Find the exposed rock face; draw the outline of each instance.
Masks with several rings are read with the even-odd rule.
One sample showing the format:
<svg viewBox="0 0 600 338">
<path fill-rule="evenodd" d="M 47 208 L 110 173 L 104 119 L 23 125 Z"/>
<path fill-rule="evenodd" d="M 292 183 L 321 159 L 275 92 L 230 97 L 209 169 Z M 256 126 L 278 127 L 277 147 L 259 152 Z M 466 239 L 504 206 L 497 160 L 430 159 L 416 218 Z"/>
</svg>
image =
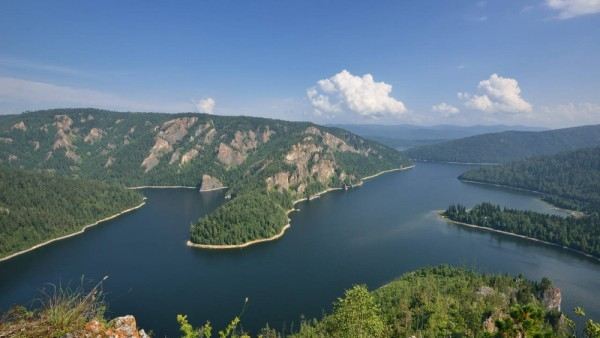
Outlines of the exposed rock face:
<svg viewBox="0 0 600 338">
<path fill-rule="evenodd" d="M 11 144 L 13 141 L 13 139 L 11 138 L 4 137 L 0 137 L 0 143 Z"/>
<path fill-rule="evenodd" d="M 40 143 L 37 141 L 30 141 L 30 143 L 33 147 L 33 148 L 36 152 L 40 147 Z"/>
<path fill-rule="evenodd" d="M 306 134 L 310 134 L 322 137 L 324 143 L 333 150 L 343 152 L 348 152 L 359 153 L 359 151 L 353 147 L 347 144 L 346 142 L 330 133 L 326 132 L 321 132 L 318 128 L 310 126 L 305 131 Z"/>
<path fill-rule="evenodd" d="M 217 157 L 219 161 L 227 166 L 233 166 L 242 164 L 246 159 L 249 152 L 254 150 L 258 147 L 259 143 L 256 132 L 252 130 L 244 131 L 240 131 L 236 131 L 232 140 L 229 145 L 224 143 L 220 143 L 217 154 Z M 270 134 L 268 132 L 267 136 L 261 136 L 262 139 L 266 138 L 270 138 Z"/>
<path fill-rule="evenodd" d="M 71 127 L 73 123 L 72 119 L 66 115 L 57 115 L 53 118 L 55 119 L 54 126 L 56 127 L 57 131 L 55 136 L 55 140 L 52 146 L 53 151 L 60 149 L 65 149 L 65 157 L 73 161 L 78 162 L 80 161 L 80 157 L 75 151 L 75 147 L 72 142 L 72 133 Z"/>
<path fill-rule="evenodd" d="M 556 310 L 560 311 L 562 298 L 560 289 L 556 287 L 548 287 L 543 293 L 543 297 L 542 299 L 543 303 L 547 310 Z"/>
<path fill-rule="evenodd" d="M 195 158 L 199 155 L 199 151 L 197 149 L 193 148 L 186 152 L 181 158 L 180 165 L 184 165 L 189 162 Z"/>
<path fill-rule="evenodd" d="M 217 159 L 223 164 L 227 166 L 231 166 L 238 165 L 242 164 L 246 159 L 246 155 L 239 151 L 234 149 L 231 147 L 223 143 L 220 143 L 218 149 L 217 155 Z"/>
<path fill-rule="evenodd" d="M 268 190 L 275 189 L 275 188 L 279 190 L 288 190 L 290 187 L 289 176 L 290 176 L 289 172 L 285 171 L 284 172 L 280 172 L 271 177 L 267 178 L 266 180 L 267 188 Z"/>
<path fill-rule="evenodd" d="M 335 165 L 333 161 L 329 160 L 322 160 L 313 165 L 311 169 L 311 173 L 319 182 L 324 183 L 328 183 L 330 179 L 335 173 Z"/>
<path fill-rule="evenodd" d="M 23 121 L 20 122 L 15 124 L 10 128 L 13 130 L 17 130 L 26 131 L 27 129 L 27 127 Z"/>
<path fill-rule="evenodd" d="M 220 180 L 216 178 L 209 175 L 204 174 L 202 177 L 202 181 L 200 191 L 207 191 L 217 189 L 225 187 L 224 186 Z"/>
<path fill-rule="evenodd" d="M 107 160 L 107 161 L 104 166 L 104 168 L 108 168 L 112 166 L 115 160 L 113 157 L 109 157 Z"/>
<path fill-rule="evenodd" d="M 271 130 L 270 130 L 269 126 L 266 126 L 266 127 L 262 134 L 261 133 L 261 138 L 263 143 L 267 143 L 270 139 L 273 134 L 275 134 L 275 132 Z"/>
<path fill-rule="evenodd" d="M 118 317 L 109 322 L 107 326 L 97 320 L 93 320 L 86 324 L 84 330 L 82 337 L 89 338 L 150 338 L 150 336 L 145 333 L 143 329 L 138 329 L 136 321 L 134 317 L 130 315 L 126 316 Z M 72 334 L 66 336 L 79 337 L 81 336 Z"/>
<path fill-rule="evenodd" d="M 12 154 L 11 153 L 8 157 L 8 161 L 11 162 L 18 160 L 18 157 L 16 155 Z"/>
<path fill-rule="evenodd" d="M 106 133 L 102 130 L 98 128 L 92 128 L 88 134 L 84 139 L 84 142 L 92 144 L 97 141 L 101 139 L 104 135 Z"/>
<path fill-rule="evenodd" d="M 146 173 L 160 163 L 160 158 L 164 155 L 169 153 L 174 150 L 173 146 L 183 139 L 188 134 L 189 130 L 197 121 L 197 117 L 184 117 L 167 121 L 162 125 L 158 134 L 155 138 L 155 144 L 151 149 L 149 154 L 140 165 L 145 168 Z"/>
</svg>

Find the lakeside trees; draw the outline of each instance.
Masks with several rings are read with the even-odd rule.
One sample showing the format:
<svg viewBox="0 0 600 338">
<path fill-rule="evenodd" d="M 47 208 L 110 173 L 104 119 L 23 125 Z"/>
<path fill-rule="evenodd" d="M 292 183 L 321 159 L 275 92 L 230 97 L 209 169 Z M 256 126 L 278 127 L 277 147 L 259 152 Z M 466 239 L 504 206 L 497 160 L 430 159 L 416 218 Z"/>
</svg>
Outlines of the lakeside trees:
<svg viewBox="0 0 600 338">
<path fill-rule="evenodd" d="M 549 242 L 600 257 L 600 218 L 597 213 L 584 217 L 564 217 L 514 209 L 505 208 L 489 203 L 481 203 L 468 210 L 463 205 L 451 205 L 444 213 L 450 220 L 513 233 Z"/>
<path fill-rule="evenodd" d="M 62 177 L 54 174 L 38 172 L 31 172 L 0 167 L 0 258 L 25 249 L 48 240 L 78 231 L 84 226 L 137 205 L 143 201 L 143 196 L 137 192 L 118 186 L 91 180 L 86 180 Z"/>
</svg>

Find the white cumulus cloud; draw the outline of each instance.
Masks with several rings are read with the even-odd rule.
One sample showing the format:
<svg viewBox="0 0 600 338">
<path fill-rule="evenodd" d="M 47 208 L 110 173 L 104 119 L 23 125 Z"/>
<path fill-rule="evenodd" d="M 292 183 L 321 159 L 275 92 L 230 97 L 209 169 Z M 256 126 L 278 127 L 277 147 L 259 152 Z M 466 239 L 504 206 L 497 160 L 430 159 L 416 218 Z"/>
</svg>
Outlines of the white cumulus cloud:
<svg viewBox="0 0 600 338">
<path fill-rule="evenodd" d="M 546 0 L 546 5 L 550 8 L 554 10 L 558 11 L 558 18 L 563 19 L 568 19 L 579 16 L 600 13 L 600 0 Z"/>
<path fill-rule="evenodd" d="M 208 97 L 195 102 L 196 109 L 200 112 L 203 113 L 211 114 L 213 113 L 216 102 L 213 98 L 209 97 Z"/>
<path fill-rule="evenodd" d="M 392 86 L 384 82 L 376 82 L 371 74 L 366 74 L 362 76 L 357 76 L 352 74 L 345 69 L 329 78 L 319 80 L 316 85 L 307 90 L 307 96 L 315 111 L 319 115 L 334 115 L 347 112 L 357 114 L 362 117 L 372 118 L 389 117 L 401 117 L 407 110 L 403 102 L 396 99 L 391 96 Z"/>
<path fill-rule="evenodd" d="M 492 74 L 488 79 L 480 81 L 478 85 L 478 90 L 480 94 L 458 93 L 458 98 L 464 101 L 465 106 L 469 108 L 489 113 L 524 113 L 531 112 L 532 108 L 531 104 L 524 100 L 521 96 L 521 90 L 516 79 L 502 77 L 496 74 Z"/>
<path fill-rule="evenodd" d="M 432 111 L 434 112 L 441 113 L 444 117 L 448 117 L 456 114 L 460 112 L 460 110 L 456 107 L 445 102 L 443 102 L 432 106 Z"/>
</svg>

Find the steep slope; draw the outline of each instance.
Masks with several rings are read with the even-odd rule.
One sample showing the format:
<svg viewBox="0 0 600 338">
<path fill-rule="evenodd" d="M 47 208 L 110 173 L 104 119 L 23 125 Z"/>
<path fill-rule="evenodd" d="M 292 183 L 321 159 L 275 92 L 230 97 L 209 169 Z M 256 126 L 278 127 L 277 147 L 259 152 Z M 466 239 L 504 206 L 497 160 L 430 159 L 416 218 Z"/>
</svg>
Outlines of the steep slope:
<svg viewBox="0 0 600 338">
<path fill-rule="evenodd" d="M 527 131 L 511 131 L 473 136 L 437 144 L 420 146 L 407 150 L 406 155 L 411 158 L 421 160 L 447 162 L 478 163 L 502 163 L 522 159 L 533 156 L 550 155 L 565 151 L 575 150 L 589 147 L 600 146 L 600 125 L 585 126 L 537 132 Z"/>
<path fill-rule="evenodd" d="M 43 242 L 80 231 L 86 225 L 116 214 L 139 205 L 143 202 L 143 196 L 136 192 L 120 186 L 103 183 L 97 181 L 67 178 L 47 173 L 29 172 L 21 170 L 0 167 L 0 259 Z"/>
<path fill-rule="evenodd" d="M 360 137 L 341 129 L 323 127 L 308 123 L 246 117 L 235 117 L 193 114 L 122 113 L 89 109 L 58 109 L 0 117 L 0 162 L 9 167 L 46 170 L 68 176 L 114 181 L 130 186 L 199 186 L 203 191 L 228 187 L 233 199 L 205 219 L 204 226 L 192 226 L 192 241 L 210 244 L 236 244 L 279 232 L 287 221 L 286 210 L 290 208 L 292 199 L 307 197 L 328 188 L 360 183 L 361 178 L 386 170 L 408 166 L 409 161 L 397 151 Z"/>
</svg>

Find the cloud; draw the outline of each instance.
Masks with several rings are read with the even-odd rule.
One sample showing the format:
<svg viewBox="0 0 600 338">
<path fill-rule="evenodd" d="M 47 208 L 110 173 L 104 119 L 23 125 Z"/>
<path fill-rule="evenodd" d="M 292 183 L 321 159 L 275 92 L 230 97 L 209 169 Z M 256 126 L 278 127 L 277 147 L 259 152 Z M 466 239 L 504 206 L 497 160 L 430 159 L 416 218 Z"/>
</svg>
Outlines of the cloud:
<svg viewBox="0 0 600 338">
<path fill-rule="evenodd" d="M 468 93 L 458 93 L 458 98 L 464 101 L 466 107 L 488 113 L 522 113 L 531 112 L 532 108 L 531 104 L 524 100 L 521 96 L 521 90 L 516 79 L 502 77 L 496 74 L 492 74 L 489 79 L 480 81 L 478 86 L 478 90 L 481 94 L 472 95 Z"/>
<path fill-rule="evenodd" d="M 562 19 L 568 19 L 573 18 L 579 16 L 600 13 L 600 0 L 546 0 L 546 5 L 550 8 L 559 12 L 557 18 Z"/>
<path fill-rule="evenodd" d="M 459 113 L 461 111 L 456 107 L 451 105 L 446 103 L 447 102 L 443 102 L 432 106 L 432 111 L 434 112 L 441 113 L 443 117 L 448 117 Z"/>
<path fill-rule="evenodd" d="M 213 114 L 214 108 L 216 104 L 215 100 L 213 98 L 209 97 L 200 100 L 194 103 L 196 107 L 196 108 L 200 113 Z"/>
<path fill-rule="evenodd" d="M 359 115 L 360 117 L 373 118 L 389 117 L 396 118 L 403 116 L 407 110 L 404 103 L 390 96 L 392 90 L 392 86 L 383 82 L 375 82 L 371 74 L 366 74 L 362 76 L 356 76 L 345 70 L 326 79 L 319 80 L 316 85 L 306 90 L 307 96 L 317 115 L 334 115 L 346 113 L 351 113 Z"/>
<path fill-rule="evenodd" d="M 186 111 L 192 108 L 190 104 L 180 103 L 155 103 L 144 101 L 136 101 L 113 94 L 90 89 L 85 89 L 59 85 L 43 82 L 33 81 L 16 78 L 0 76 L 0 109 L 4 112 L 18 112 L 22 110 L 63 107 L 90 107 L 119 110 L 144 111 Z"/>
</svg>

